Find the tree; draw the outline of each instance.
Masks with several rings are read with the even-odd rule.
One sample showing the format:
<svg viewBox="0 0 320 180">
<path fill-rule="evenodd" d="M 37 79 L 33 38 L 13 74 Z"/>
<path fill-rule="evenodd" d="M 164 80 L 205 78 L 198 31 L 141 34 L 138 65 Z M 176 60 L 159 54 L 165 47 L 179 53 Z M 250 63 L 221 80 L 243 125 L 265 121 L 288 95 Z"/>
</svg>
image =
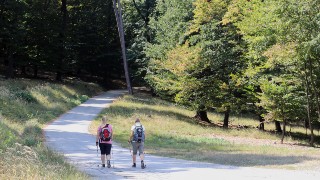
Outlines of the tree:
<svg viewBox="0 0 320 180">
<path fill-rule="evenodd" d="M 24 29 L 24 17 L 25 9 L 27 8 L 26 4 L 24 0 L 18 0 L 14 1 L 0 1 L 0 16 L 1 14 L 0 23 L 0 39 L 1 43 L 0 47 L 0 51 L 3 56 L 6 67 L 7 65 L 6 72 L 6 78 L 14 78 L 14 67 L 19 56 L 23 55 L 23 46 L 20 45 L 25 43 L 23 42 L 25 36 Z"/>
<path fill-rule="evenodd" d="M 232 24 L 222 25 L 221 21 L 223 16 L 227 9 L 227 4 L 223 1 L 211 1 L 197 0 L 194 4 L 195 8 L 193 17 L 188 28 L 186 28 L 185 33 L 179 40 L 180 45 L 170 48 L 173 44 L 165 44 L 172 41 L 174 37 L 164 43 L 166 46 L 162 48 L 157 46 L 157 54 L 153 54 L 155 59 L 152 59 L 150 64 L 153 69 L 150 68 L 151 72 L 148 77 L 151 84 L 162 97 L 170 97 L 179 103 L 187 106 L 196 111 L 196 117 L 203 121 L 210 122 L 206 114 L 207 109 L 214 108 L 225 113 L 224 127 L 228 127 L 228 123 L 230 111 L 241 104 L 245 94 L 241 87 L 242 85 L 239 81 L 244 64 L 241 58 L 241 37 L 236 33 L 236 29 Z M 167 52 L 164 56 L 158 52 Z M 161 36 L 168 35 L 168 33 L 161 33 Z M 162 41 L 168 37 L 162 37 Z"/>
<path fill-rule="evenodd" d="M 180 39 L 183 35 L 188 27 L 189 22 L 192 17 L 192 0 L 187 0 L 183 1 L 177 0 L 173 0 L 171 1 L 158 1 L 154 12 L 152 18 L 150 18 L 149 26 L 153 37 L 151 42 L 146 44 L 145 52 L 148 62 L 145 79 L 148 84 L 153 90 L 157 94 L 163 98 L 173 100 L 176 93 L 175 90 L 171 90 L 166 87 L 170 86 L 171 80 L 171 75 L 167 73 L 167 71 L 160 66 L 157 66 L 163 61 L 167 59 L 167 52 L 173 49 L 179 43 Z"/>
<path fill-rule="evenodd" d="M 228 4 L 223 1 L 211 1 L 199 0 L 194 3 L 195 7 L 194 16 L 190 30 L 186 36 L 186 40 L 191 46 L 200 47 L 200 61 L 190 73 L 193 78 L 188 78 L 198 81 L 199 87 L 203 87 L 190 94 L 192 94 L 201 99 L 190 103 L 196 103 L 198 107 L 197 112 L 200 112 L 214 107 L 218 111 L 222 112 L 225 114 L 223 127 L 227 128 L 231 110 L 241 109 L 242 104 L 245 104 L 246 94 L 244 88 L 244 84 L 241 82 L 242 72 L 245 66 L 245 63 L 241 57 L 242 55 L 243 47 L 241 36 L 236 32 L 236 28 L 230 23 L 230 24 L 223 25 L 221 21 L 227 9 Z M 181 100 L 185 97 L 185 91 L 182 96 L 178 94 L 178 96 Z M 202 117 L 203 119 L 207 119 L 206 117 Z"/>
<path fill-rule="evenodd" d="M 314 145 L 314 137 L 313 130 L 314 118 L 310 116 L 315 113 L 312 112 L 317 112 L 317 121 L 320 121 L 320 105 L 318 92 L 320 87 L 319 72 L 320 68 L 319 59 L 320 55 L 319 51 L 320 49 L 319 45 L 320 41 L 319 34 L 320 29 L 319 22 L 320 20 L 318 14 L 320 10 L 319 0 L 312 1 L 312 0 L 303 1 L 303 2 L 295 0 L 287 1 L 289 0 L 282 0 L 281 5 L 282 9 L 279 10 L 280 20 L 287 26 L 285 31 L 284 31 L 287 43 L 294 42 L 297 44 L 296 51 L 300 61 L 299 65 L 302 73 L 299 73 L 301 79 L 306 82 L 304 87 L 308 102 L 307 109 L 308 114 L 309 126 L 311 133 L 310 145 Z"/>
<path fill-rule="evenodd" d="M 319 28 L 317 24 L 319 20 L 316 15 L 319 10 L 319 1 L 312 1 L 302 2 L 293 0 L 267 1 L 254 0 L 250 1 L 241 0 L 239 1 L 234 1 L 230 7 L 225 20 L 231 20 L 240 29 L 248 45 L 249 49 L 247 56 L 251 62 L 247 72 L 249 74 L 256 79 L 262 78 L 268 80 L 257 84 L 264 87 L 274 86 L 274 88 L 268 88 L 263 90 L 272 89 L 276 90 L 267 92 L 271 95 L 267 98 L 269 102 L 274 101 L 274 97 L 278 96 L 280 92 L 284 92 L 295 95 L 292 95 L 298 99 L 291 99 L 284 103 L 280 103 L 283 115 L 282 120 L 294 122 L 297 119 L 304 119 L 307 114 L 310 124 L 312 123 L 312 116 L 317 110 L 319 100 L 317 96 L 317 85 L 316 70 L 318 67 L 314 57 L 319 57 L 318 50 L 318 46 L 316 45 Z M 274 114 L 277 108 L 273 110 L 267 106 L 268 102 L 263 108 L 268 109 L 269 113 Z M 313 144 L 312 125 L 310 126 L 311 134 L 311 139 L 310 144 Z M 295 104 L 298 102 L 299 106 L 287 106 L 287 103 Z M 308 102 L 298 100 L 305 96 Z M 262 104 L 268 101 L 260 99 Z M 294 86 L 289 82 L 295 82 Z M 295 113 L 300 111 L 300 115 Z M 290 111 L 292 114 L 285 113 Z M 272 82 L 276 79 L 278 82 Z M 305 84 L 300 83 L 305 81 Z"/>
<path fill-rule="evenodd" d="M 122 52 L 122 56 L 124 65 L 125 74 L 127 86 L 129 94 L 133 94 L 133 93 L 130 80 L 129 72 L 127 63 L 126 52 L 124 34 L 123 24 L 122 19 L 122 12 L 120 0 L 113 0 L 113 6 L 116 19 L 119 33 L 120 40 Z"/>
<path fill-rule="evenodd" d="M 128 48 L 127 52 L 128 54 L 128 61 L 129 67 L 131 71 L 132 82 L 137 83 L 141 85 L 145 85 L 146 84 L 144 80 L 146 74 L 148 59 L 144 53 L 146 46 L 146 44 L 152 42 L 153 38 L 149 24 L 151 18 L 156 6 L 156 0 L 130 0 L 128 1 L 124 1 L 123 5 L 124 9 L 123 13 L 124 23 L 124 28 L 126 33 Z"/>
</svg>

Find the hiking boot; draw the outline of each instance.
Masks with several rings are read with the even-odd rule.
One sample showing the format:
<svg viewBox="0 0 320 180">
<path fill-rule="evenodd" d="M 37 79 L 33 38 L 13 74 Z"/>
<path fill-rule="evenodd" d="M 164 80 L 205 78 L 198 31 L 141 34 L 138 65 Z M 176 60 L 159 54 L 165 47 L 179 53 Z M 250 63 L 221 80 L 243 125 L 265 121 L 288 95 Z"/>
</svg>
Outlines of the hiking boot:
<svg viewBox="0 0 320 180">
<path fill-rule="evenodd" d="M 105 164 L 102 164 L 103 169 L 105 166 Z"/>
<path fill-rule="evenodd" d="M 141 167 L 143 170 L 146 166 L 144 163 L 144 161 L 141 161 Z"/>
<path fill-rule="evenodd" d="M 107 163 L 107 167 L 110 168 L 111 168 L 110 160 L 108 160 Z"/>
<path fill-rule="evenodd" d="M 135 168 L 136 167 L 136 163 L 132 163 L 134 164 L 131 166 Z"/>
</svg>

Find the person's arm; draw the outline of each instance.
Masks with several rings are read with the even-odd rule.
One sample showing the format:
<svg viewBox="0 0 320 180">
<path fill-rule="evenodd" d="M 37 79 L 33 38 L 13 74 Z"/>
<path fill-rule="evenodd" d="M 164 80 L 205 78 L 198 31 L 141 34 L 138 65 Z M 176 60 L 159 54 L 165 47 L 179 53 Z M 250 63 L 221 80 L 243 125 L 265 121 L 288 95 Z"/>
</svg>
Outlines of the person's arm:
<svg viewBox="0 0 320 180">
<path fill-rule="evenodd" d="M 112 141 L 114 137 L 114 130 L 112 125 L 111 127 L 111 137 Z"/>
<path fill-rule="evenodd" d="M 128 142 L 132 142 L 133 137 L 134 133 L 135 132 L 131 131 L 131 134 L 129 139 Z"/>
</svg>

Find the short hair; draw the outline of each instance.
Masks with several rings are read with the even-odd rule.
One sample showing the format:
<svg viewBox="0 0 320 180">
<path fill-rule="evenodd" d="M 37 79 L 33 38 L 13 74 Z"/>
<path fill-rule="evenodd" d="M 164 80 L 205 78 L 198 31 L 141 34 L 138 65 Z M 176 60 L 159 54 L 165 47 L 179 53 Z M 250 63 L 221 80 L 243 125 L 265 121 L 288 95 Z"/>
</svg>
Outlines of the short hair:
<svg viewBox="0 0 320 180">
<path fill-rule="evenodd" d="M 136 122 L 140 122 L 140 119 L 138 118 L 134 121 Z"/>
</svg>

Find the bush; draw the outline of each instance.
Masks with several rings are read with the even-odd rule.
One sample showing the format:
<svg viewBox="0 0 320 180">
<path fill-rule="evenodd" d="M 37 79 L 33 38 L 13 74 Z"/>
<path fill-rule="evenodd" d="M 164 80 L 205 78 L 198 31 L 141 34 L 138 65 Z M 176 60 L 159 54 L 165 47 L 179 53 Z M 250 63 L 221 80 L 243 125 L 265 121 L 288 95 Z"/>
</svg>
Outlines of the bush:
<svg viewBox="0 0 320 180">
<path fill-rule="evenodd" d="M 27 146 L 35 146 L 41 142 L 42 140 L 42 129 L 36 124 L 32 122 L 34 124 L 30 124 L 26 126 L 23 133 L 22 134 L 23 144 Z"/>
</svg>

